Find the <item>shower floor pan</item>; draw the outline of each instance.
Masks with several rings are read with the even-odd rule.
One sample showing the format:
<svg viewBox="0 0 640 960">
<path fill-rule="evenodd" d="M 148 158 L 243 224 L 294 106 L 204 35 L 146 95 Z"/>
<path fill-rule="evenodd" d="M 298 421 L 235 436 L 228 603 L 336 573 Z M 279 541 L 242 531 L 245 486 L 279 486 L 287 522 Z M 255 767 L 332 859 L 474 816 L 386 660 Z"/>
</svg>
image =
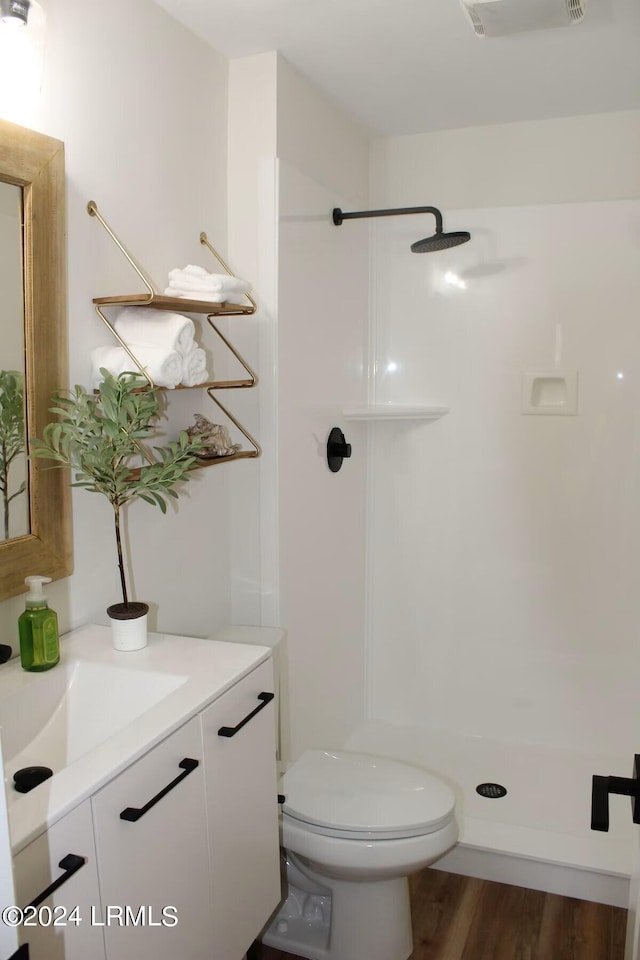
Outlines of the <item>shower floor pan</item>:
<svg viewBox="0 0 640 960">
<path fill-rule="evenodd" d="M 622 907 L 627 907 L 631 860 L 637 841 L 628 797 L 610 796 L 610 832 L 597 833 L 590 830 L 591 780 L 593 774 L 630 776 L 633 757 L 582 753 L 566 749 L 549 748 L 435 732 L 421 727 L 371 721 L 358 729 L 345 745 L 347 749 L 386 755 L 425 766 L 451 784 L 456 792 L 460 839 L 456 848 L 432 866 L 443 870 Z M 477 785 L 490 783 L 502 785 L 507 791 L 505 796 L 482 796 L 476 792 Z"/>
</svg>

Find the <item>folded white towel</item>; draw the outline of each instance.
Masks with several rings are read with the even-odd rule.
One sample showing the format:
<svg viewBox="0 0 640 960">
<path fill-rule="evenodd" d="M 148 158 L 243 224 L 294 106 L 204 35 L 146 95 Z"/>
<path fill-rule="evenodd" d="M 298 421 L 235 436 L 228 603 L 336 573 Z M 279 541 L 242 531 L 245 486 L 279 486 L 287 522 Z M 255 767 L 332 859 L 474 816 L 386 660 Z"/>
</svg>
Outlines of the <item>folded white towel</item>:
<svg viewBox="0 0 640 960">
<path fill-rule="evenodd" d="M 181 383 L 186 386 L 193 387 L 205 382 L 210 379 L 206 366 L 206 356 L 205 351 L 201 348 L 195 348 L 190 353 L 183 357 L 183 374 Z"/>
<path fill-rule="evenodd" d="M 239 278 L 225 274 L 209 274 L 205 271 L 195 274 L 187 269 L 183 270 L 176 269 L 169 271 L 169 286 L 181 289 L 208 290 L 212 292 L 235 291 L 245 292 L 251 287 L 248 282 Z"/>
<path fill-rule="evenodd" d="M 228 299 L 232 297 L 238 298 L 248 292 L 249 286 L 246 282 L 242 281 L 235 284 L 227 284 L 220 286 L 207 285 L 204 280 L 201 282 L 194 278 L 186 278 L 180 279 L 170 279 L 168 289 L 172 291 L 191 292 L 207 292 L 211 294 L 226 294 Z"/>
<path fill-rule="evenodd" d="M 177 352 L 144 345 L 136 345 L 132 350 L 137 359 L 145 368 L 150 378 L 156 386 L 172 389 L 178 385 L 182 378 L 184 365 L 183 359 Z M 115 376 L 125 372 L 139 372 L 136 366 L 123 348 L 119 346 L 107 346 L 94 349 L 91 356 L 92 364 L 92 381 L 95 388 L 103 380 L 99 368 L 105 368 Z"/>
<path fill-rule="evenodd" d="M 228 302 L 237 304 L 243 295 L 240 291 L 232 292 L 227 291 L 221 292 L 213 292 L 206 290 L 188 290 L 171 287 L 167 287 L 164 292 L 166 296 L 183 299 L 216 303 L 224 303 Z"/>
<path fill-rule="evenodd" d="M 189 318 L 175 313 L 163 312 L 147 307 L 125 307 L 119 311 L 113 327 L 128 346 L 140 345 L 151 346 L 167 351 L 176 351 L 181 355 L 189 352 L 194 347 L 194 322 Z M 134 349 L 134 355 L 138 355 Z"/>
<path fill-rule="evenodd" d="M 185 273 L 190 274 L 196 276 L 209 276 L 209 272 L 204 268 L 198 265 L 189 264 L 181 270 L 177 268 L 170 272 L 169 277 L 173 273 L 177 274 L 181 273 Z"/>
</svg>

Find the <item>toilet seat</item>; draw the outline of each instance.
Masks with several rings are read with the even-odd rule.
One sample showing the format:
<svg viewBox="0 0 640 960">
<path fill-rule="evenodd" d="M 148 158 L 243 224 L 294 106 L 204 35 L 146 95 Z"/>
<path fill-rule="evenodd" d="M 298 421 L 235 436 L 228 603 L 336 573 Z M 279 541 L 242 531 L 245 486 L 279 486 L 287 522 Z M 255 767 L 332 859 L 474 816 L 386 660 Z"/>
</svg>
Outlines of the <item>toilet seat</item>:
<svg viewBox="0 0 640 960">
<path fill-rule="evenodd" d="M 283 775 L 281 791 L 284 795 L 283 814 L 291 823 L 315 833 L 343 839 L 386 840 L 426 835 L 441 830 L 449 824 L 454 816 L 455 797 L 450 787 L 422 768 L 406 763 L 370 755 L 339 751 L 308 750 Z"/>
</svg>

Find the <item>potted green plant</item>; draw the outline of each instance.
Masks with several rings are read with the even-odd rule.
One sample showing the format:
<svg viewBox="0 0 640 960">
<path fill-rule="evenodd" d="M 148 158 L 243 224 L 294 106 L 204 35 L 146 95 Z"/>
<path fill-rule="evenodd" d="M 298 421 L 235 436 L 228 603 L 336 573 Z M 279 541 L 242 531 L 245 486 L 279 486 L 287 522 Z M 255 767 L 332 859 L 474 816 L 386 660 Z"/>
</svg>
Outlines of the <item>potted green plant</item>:
<svg viewBox="0 0 640 960">
<path fill-rule="evenodd" d="M 146 646 L 148 604 L 130 601 L 124 565 L 121 532 L 121 511 L 124 506 L 137 499 L 159 507 L 165 514 L 167 496 L 178 498 L 176 486 L 187 479 L 203 446 L 201 439 L 182 432 L 177 441 L 164 446 L 154 446 L 152 459 L 146 446 L 160 417 L 157 391 L 138 373 L 123 373 L 116 377 L 102 368 L 103 379 L 97 392 L 90 393 L 80 385 L 67 395 L 56 396 L 51 411 L 58 418 L 45 427 L 42 439 L 31 440 L 31 457 L 51 459 L 62 467 L 70 467 L 73 474 L 72 486 L 103 494 L 112 506 L 118 563 L 123 600 L 106 609 L 111 621 L 114 646 L 118 649 L 133 650 Z"/>
</svg>

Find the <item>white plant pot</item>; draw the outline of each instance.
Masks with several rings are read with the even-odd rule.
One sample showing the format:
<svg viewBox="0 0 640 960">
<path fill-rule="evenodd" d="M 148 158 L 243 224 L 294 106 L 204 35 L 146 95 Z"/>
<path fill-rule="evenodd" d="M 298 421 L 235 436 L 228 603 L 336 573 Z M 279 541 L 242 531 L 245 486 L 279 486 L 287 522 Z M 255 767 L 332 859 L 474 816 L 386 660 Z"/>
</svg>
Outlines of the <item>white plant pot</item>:
<svg viewBox="0 0 640 960">
<path fill-rule="evenodd" d="M 115 604 L 106 609 L 111 622 L 113 647 L 120 651 L 134 651 L 144 648 L 147 644 L 147 637 L 148 605 L 140 602 L 132 602 L 127 605 L 123 603 Z"/>
</svg>

